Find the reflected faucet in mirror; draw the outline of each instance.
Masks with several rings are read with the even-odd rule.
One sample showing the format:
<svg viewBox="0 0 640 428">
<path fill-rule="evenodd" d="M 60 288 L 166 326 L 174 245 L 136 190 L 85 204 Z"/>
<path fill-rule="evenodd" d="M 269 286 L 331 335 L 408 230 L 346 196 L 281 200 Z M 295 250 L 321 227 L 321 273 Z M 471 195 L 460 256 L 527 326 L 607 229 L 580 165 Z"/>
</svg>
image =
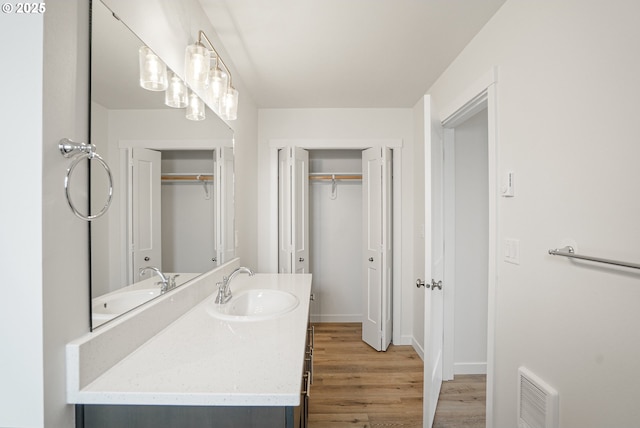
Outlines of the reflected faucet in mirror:
<svg viewBox="0 0 640 428">
<path fill-rule="evenodd" d="M 156 283 L 157 285 L 161 285 L 161 295 L 168 291 L 176 287 L 176 283 L 175 279 L 179 276 L 179 274 L 173 275 L 169 275 L 167 276 L 160 271 L 157 267 L 147 266 L 148 267 L 141 268 L 139 274 L 142 277 L 149 269 L 155 273 L 161 278 L 160 282 Z"/>
<path fill-rule="evenodd" d="M 228 302 L 232 297 L 232 293 L 230 287 L 231 280 L 236 276 L 241 273 L 246 273 L 250 276 L 254 276 L 254 272 L 250 269 L 246 267 L 238 267 L 227 277 L 223 277 L 223 281 L 218 283 L 218 293 L 216 297 L 215 303 L 224 304 Z"/>
</svg>

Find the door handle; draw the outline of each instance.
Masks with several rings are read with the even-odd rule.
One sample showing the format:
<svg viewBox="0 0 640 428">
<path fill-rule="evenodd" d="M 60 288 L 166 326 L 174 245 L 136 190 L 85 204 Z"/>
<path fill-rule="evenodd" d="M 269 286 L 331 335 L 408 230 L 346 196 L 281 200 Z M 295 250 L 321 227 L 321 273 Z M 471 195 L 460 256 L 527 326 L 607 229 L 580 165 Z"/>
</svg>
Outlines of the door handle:
<svg viewBox="0 0 640 428">
<path fill-rule="evenodd" d="M 432 290 L 438 288 L 440 291 L 442 288 L 442 282 L 441 280 L 437 282 L 433 279 L 432 278 L 431 289 Z"/>
<path fill-rule="evenodd" d="M 425 282 L 419 278 L 416 281 L 416 287 L 419 288 L 422 286 L 423 287 L 425 287 Z"/>
<path fill-rule="evenodd" d="M 144 258 L 145 261 L 149 261 L 151 259 L 147 256 L 145 257 Z"/>
<path fill-rule="evenodd" d="M 301 257 L 299 258 L 299 262 L 304 262 L 305 259 Z"/>
<path fill-rule="evenodd" d="M 373 262 L 374 260 L 373 256 L 372 258 L 371 256 L 368 260 L 370 261 L 368 262 Z"/>
</svg>

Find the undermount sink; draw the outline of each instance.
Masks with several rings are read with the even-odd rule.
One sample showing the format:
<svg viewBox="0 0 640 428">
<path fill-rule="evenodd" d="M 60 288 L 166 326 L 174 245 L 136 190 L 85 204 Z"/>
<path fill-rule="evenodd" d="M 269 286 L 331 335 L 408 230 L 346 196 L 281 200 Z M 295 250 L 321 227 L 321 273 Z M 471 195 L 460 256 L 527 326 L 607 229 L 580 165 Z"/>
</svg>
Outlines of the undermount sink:
<svg viewBox="0 0 640 428">
<path fill-rule="evenodd" d="M 92 309 L 92 316 L 97 319 L 101 319 L 108 320 L 132 309 L 160 295 L 160 288 L 145 289 L 126 291 L 112 294 L 107 296 L 99 297 L 93 300 Z"/>
<path fill-rule="evenodd" d="M 213 298 L 207 308 L 208 313 L 214 317 L 226 320 L 241 321 L 248 321 L 270 319 L 279 317 L 291 311 L 297 307 L 299 303 L 298 298 L 292 294 L 284 291 L 268 289 L 252 289 L 246 291 L 238 292 L 229 302 L 222 304 L 214 303 Z"/>
</svg>

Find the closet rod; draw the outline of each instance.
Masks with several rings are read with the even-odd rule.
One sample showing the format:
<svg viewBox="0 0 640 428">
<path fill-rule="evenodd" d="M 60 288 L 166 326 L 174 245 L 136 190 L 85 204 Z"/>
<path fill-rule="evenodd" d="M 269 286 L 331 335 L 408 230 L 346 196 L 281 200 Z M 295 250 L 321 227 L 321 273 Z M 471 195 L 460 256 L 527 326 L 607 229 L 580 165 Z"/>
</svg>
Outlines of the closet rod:
<svg viewBox="0 0 640 428">
<path fill-rule="evenodd" d="M 350 173 L 337 173 L 333 174 L 323 173 L 309 173 L 309 180 L 362 180 L 362 174 Z"/>
<path fill-rule="evenodd" d="M 198 182 L 213 181 L 213 174 L 161 174 L 161 181 L 194 181 Z"/>
</svg>

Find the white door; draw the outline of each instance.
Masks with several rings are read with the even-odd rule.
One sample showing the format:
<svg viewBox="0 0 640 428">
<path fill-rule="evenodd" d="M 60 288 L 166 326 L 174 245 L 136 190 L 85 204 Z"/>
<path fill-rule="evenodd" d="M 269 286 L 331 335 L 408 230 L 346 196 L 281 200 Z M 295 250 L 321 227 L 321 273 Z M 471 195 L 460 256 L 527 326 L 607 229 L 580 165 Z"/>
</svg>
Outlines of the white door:
<svg viewBox="0 0 640 428">
<path fill-rule="evenodd" d="M 298 148 L 286 148 L 279 151 L 279 273 L 309 273 L 309 257 L 308 192 L 309 188 L 308 177 L 309 172 L 308 163 L 308 151 Z"/>
<path fill-rule="evenodd" d="M 434 116 L 431 104 L 431 98 L 428 94 L 424 99 L 425 141 L 425 221 L 427 225 L 425 229 L 425 286 L 424 347 L 425 351 L 424 368 L 423 427 L 428 428 L 432 426 L 442 382 L 443 352 L 443 299 L 442 282 L 444 261 L 443 218 L 443 136 L 441 123 Z"/>
<path fill-rule="evenodd" d="M 291 264 L 291 243 L 292 235 L 291 230 L 292 204 L 291 186 L 292 172 L 292 167 L 290 164 L 290 148 L 285 148 L 278 151 L 278 249 L 278 269 L 279 273 L 290 273 L 294 270 Z"/>
<path fill-rule="evenodd" d="M 384 148 L 372 148 L 364 151 L 362 156 L 363 178 L 363 276 L 364 281 L 363 294 L 362 340 L 378 351 L 385 351 L 390 343 L 392 330 L 391 301 L 391 268 L 392 264 L 391 255 L 391 150 Z"/>
<path fill-rule="evenodd" d="M 217 254 L 216 258 L 218 264 L 226 263 L 235 256 L 235 232 L 234 189 L 234 155 L 232 147 L 222 147 L 217 150 L 218 154 L 217 159 L 216 170 L 216 184 L 217 196 L 215 213 L 216 217 L 217 245 Z"/>
<path fill-rule="evenodd" d="M 309 160 L 309 155 L 307 150 L 298 148 L 294 148 L 292 152 L 293 156 L 292 162 L 293 166 L 292 192 L 294 203 L 293 226 L 293 259 L 292 263 L 295 273 L 309 273 L 309 215 L 308 211 L 309 201 L 309 168 L 308 164 Z"/>
<path fill-rule="evenodd" d="M 161 153 L 153 150 L 133 148 L 131 158 L 131 185 L 132 192 L 130 202 L 132 206 L 131 245 L 132 264 L 131 281 L 136 282 L 149 277 L 153 272 L 147 272 L 143 277 L 139 275 L 140 269 L 150 265 L 162 269 L 161 226 Z"/>
</svg>

